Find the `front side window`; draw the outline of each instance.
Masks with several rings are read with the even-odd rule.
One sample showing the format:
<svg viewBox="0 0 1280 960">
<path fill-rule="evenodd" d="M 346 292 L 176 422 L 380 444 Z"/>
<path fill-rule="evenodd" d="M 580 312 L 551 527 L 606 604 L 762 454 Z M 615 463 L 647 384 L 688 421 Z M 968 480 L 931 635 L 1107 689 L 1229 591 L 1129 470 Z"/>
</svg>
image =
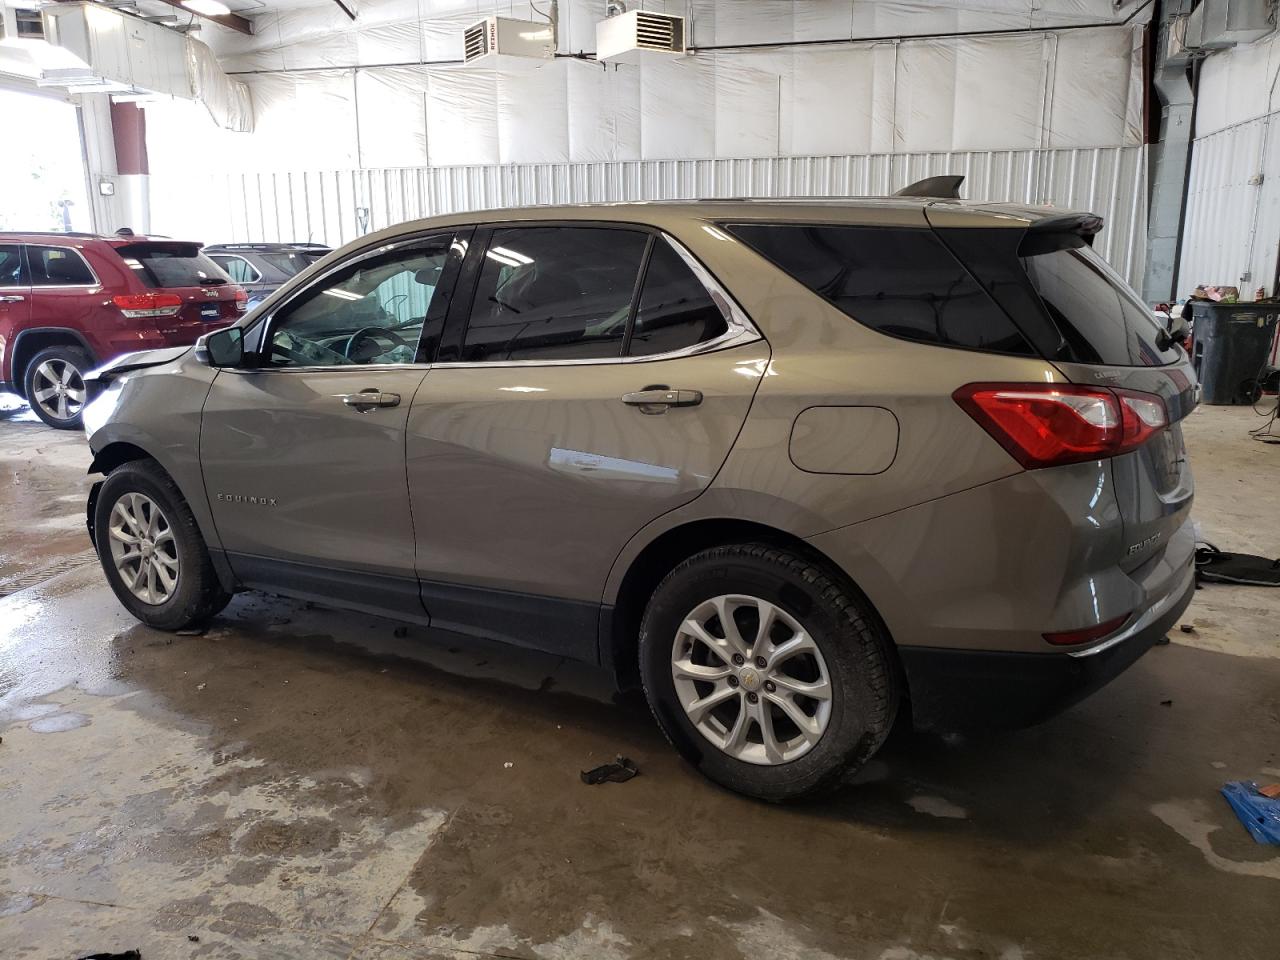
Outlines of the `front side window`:
<svg viewBox="0 0 1280 960">
<path fill-rule="evenodd" d="M 33 286 L 50 286 L 95 285 L 97 281 L 80 252 L 71 248 L 32 245 L 27 247 Z"/>
<path fill-rule="evenodd" d="M 437 293 L 448 260 L 462 252 L 451 235 L 427 239 L 413 247 L 366 260 L 344 270 L 302 294 L 298 300 L 286 306 L 271 329 L 266 364 L 273 367 L 408 363 L 416 361 L 420 339 L 443 323 L 443 306 Z"/>
<path fill-rule="evenodd" d="M 650 235 L 642 231 L 599 227 L 520 227 L 496 229 L 485 252 L 463 345 L 462 360 L 470 362 L 617 358 L 621 357 L 637 280 Z"/>
<path fill-rule="evenodd" d="M 232 280 L 237 283 L 250 283 L 257 282 L 261 277 L 257 270 L 244 258 L 236 256 L 211 256 L 210 259 L 225 271 Z"/>
<path fill-rule="evenodd" d="M 726 225 L 728 231 L 860 324 L 894 337 L 948 346 L 1019 355 L 1034 355 L 1034 349 L 1014 324 L 929 228 L 759 224 Z"/>
<path fill-rule="evenodd" d="M 17 244 L 0 244 L 0 287 L 24 286 L 28 285 L 23 264 L 21 246 Z"/>
</svg>

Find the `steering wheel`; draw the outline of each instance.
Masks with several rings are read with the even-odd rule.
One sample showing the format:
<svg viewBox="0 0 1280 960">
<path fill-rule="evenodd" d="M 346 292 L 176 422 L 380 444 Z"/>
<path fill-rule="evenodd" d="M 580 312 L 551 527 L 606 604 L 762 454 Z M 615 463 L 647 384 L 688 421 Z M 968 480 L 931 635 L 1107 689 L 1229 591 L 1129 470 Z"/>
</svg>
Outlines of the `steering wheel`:
<svg viewBox="0 0 1280 960">
<path fill-rule="evenodd" d="M 398 346 L 409 347 L 408 343 L 395 332 L 385 327 L 377 326 L 366 326 L 355 331 L 347 341 L 343 353 L 344 358 L 351 362 L 357 362 L 353 356 L 366 340 L 376 342 L 380 339 L 384 339 L 391 344 L 384 350 L 379 350 L 378 353 L 384 353 Z"/>
</svg>

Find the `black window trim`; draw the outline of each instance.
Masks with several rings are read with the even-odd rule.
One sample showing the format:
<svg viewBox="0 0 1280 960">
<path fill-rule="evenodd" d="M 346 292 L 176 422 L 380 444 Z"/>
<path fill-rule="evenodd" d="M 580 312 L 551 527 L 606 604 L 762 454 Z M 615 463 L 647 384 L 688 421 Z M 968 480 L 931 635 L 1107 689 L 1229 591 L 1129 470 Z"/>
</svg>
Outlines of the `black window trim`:
<svg viewBox="0 0 1280 960">
<path fill-rule="evenodd" d="M 453 244 L 462 243 L 466 248 L 474 238 L 475 225 L 462 224 L 427 229 L 388 243 L 382 244 L 340 261 L 292 291 L 268 312 L 255 316 L 244 326 L 246 341 L 252 335 L 255 340 L 255 355 L 260 355 L 264 345 L 269 343 L 283 312 L 348 268 L 392 252 L 410 250 L 434 238 L 451 233 Z M 229 372 L 258 374 L 263 373 L 274 374 L 362 370 L 367 372 L 424 369 L 431 367 L 431 358 L 422 358 L 421 336 L 417 345 L 418 355 L 410 363 L 365 364 L 296 365 L 273 367 L 257 363 L 235 368 L 223 368 Z M 441 284 L 449 298 L 450 316 L 457 291 L 457 271 L 441 280 L 449 280 L 448 286 Z"/>
<path fill-rule="evenodd" d="M 96 272 L 81 250 L 73 246 L 48 243 L 23 243 L 21 247 L 27 273 L 28 283 L 33 295 L 38 291 L 62 289 L 86 289 L 103 286 Z M 93 279 L 91 283 L 61 284 L 39 284 L 35 282 L 35 278 L 31 263 L 31 248 L 57 249 L 72 252 L 79 258 Z"/>
<path fill-rule="evenodd" d="M 763 340 L 763 335 L 737 302 L 707 268 L 682 244 L 667 232 L 653 225 L 622 221 L 567 220 L 503 220 L 484 223 L 477 229 L 458 285 L 460 294 L 452 300 L 439 355 L 453 358 L 460 356 L 480 276 L 480 268 L 494 232 L 501 229 L 550 227 L 618 229 L 649 234 L 633 294 L 622 355 L 596 358 L 531 359 L 468 361 L 458 359 L 438 360 L 431 365 L 437 368 L 494 368 L 536 366 L 591 366 L 653 362 L 704 354 Z M 703 286 L 724 317 L 727 330 L 717 337 L 669 352 L 636 356 L 625 355 L 631 336 L 642 286 L 654 245 L 660 239 L 668 243 Z"/>
</svg>

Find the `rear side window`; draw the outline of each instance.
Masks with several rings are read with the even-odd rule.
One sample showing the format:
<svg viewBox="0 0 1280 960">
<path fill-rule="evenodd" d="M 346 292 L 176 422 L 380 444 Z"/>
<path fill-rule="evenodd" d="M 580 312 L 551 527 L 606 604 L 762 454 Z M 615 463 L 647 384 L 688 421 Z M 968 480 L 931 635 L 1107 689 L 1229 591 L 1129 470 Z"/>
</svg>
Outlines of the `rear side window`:
<svg viewBox="0 0 1280 960">
<path fill-rule="evenodd" d="M 5 244 L 0 246 L 0 287 L 11 286 L 27 286 L 21 253 L 21 246 L 16 244 Z"/>
<path fill-rule="evenodd" d="M 31 245 L 27 247 L 33 286 L 50 286 L 93 285 L 97 282 L 92 272 L 79 251 L 69 248 Z"/>
<path fill-rule="evenodd" d="M 237 283 L 250 283 L 258 281 L 261 277 L 257 270 L 244 258 L 237 256 L 218 256 L 214 255 L 209 258 L 227 273 L 230 278 Z"/>
<path fill-rule="evenodd" d="M 701 282 L 675 250 L 666 241 L 657 241 L 654 246 L 645 273 L 641 295 L 627 352 L 631 356 L 651 355 L 676 351 L 719 337 L 727 331 L 727 324 L 723 314 Z"/>
<path fill-rule="evenodd" d="M 526 227 L 496 229 L 493 233 L 481 267 L 463 347 L 462 360 L 470 362 L 515 360 L 596 359 L 621 356 L 637 280 L 649 237 L 642 231 L 593 227 Z"/>
<path fill-rule="evenodd" d="M 1151 312 L 1101 260 L 1090 248 L 1060 250 L 1022 258 L 1022 267 L 1064 342 L 1057 358 L 1090 364 L 1133 366 L 1158 366 L 1176 362 L 1180 353 L 1171 345 L 1161 350 L 1160 328 Z"/>
<path fill-rule="evenodd" d="M 218 285 L 230 282 L 226 274 L 194 244 L 170 243 L 137 243 L 119 247 L 115 250 L 148 288 L 173 288 Z"/>
<path fill-rule="evenodd" d="M 795 279 L 858 322 L 889 336 L 947 346 L 1018 355 L 1034 355 L 1031 344 L 930 229 L 819 225 L 737 224 L 725 228 Z"/>
</svg>

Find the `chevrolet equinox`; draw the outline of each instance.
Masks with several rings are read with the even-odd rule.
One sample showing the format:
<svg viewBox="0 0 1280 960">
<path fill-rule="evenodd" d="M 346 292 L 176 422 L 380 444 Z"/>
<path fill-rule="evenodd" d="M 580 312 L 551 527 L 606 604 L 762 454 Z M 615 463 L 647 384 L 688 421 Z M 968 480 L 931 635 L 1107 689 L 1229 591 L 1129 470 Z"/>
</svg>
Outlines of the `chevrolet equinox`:
<svg viewBox="0 0 1280 960">
<path fill-rule="evenodd" d="M 400 225 L 359 239 L 300 273 L 234 326 L 206 336 L 195 346 L 127 355 L 97 373 L 84 419 L 99 481 L 88 498 L 88 526 L 110 587 L 138 620 L 171 631 L 211 618 L 239 588 L 258 588 L 596 662 L 644 692 L 659 725 L 676 748 L 712 780 L 746 794 L 779 801 L 827 788 L 874 755 L 899 717 L 923 727 L 1037 722 L 1099 687 L 1139 658 L 1185 609 L 1193 590 L 1192 484 L 1179 423 L 1197 403 L 1197 387 L 1184 351 L 1090 246 L 1102 223 L 1090 214 L 912 196 L 852 201 L 724 201 L 541 208 L 452 215 Z"/>
</svg>

